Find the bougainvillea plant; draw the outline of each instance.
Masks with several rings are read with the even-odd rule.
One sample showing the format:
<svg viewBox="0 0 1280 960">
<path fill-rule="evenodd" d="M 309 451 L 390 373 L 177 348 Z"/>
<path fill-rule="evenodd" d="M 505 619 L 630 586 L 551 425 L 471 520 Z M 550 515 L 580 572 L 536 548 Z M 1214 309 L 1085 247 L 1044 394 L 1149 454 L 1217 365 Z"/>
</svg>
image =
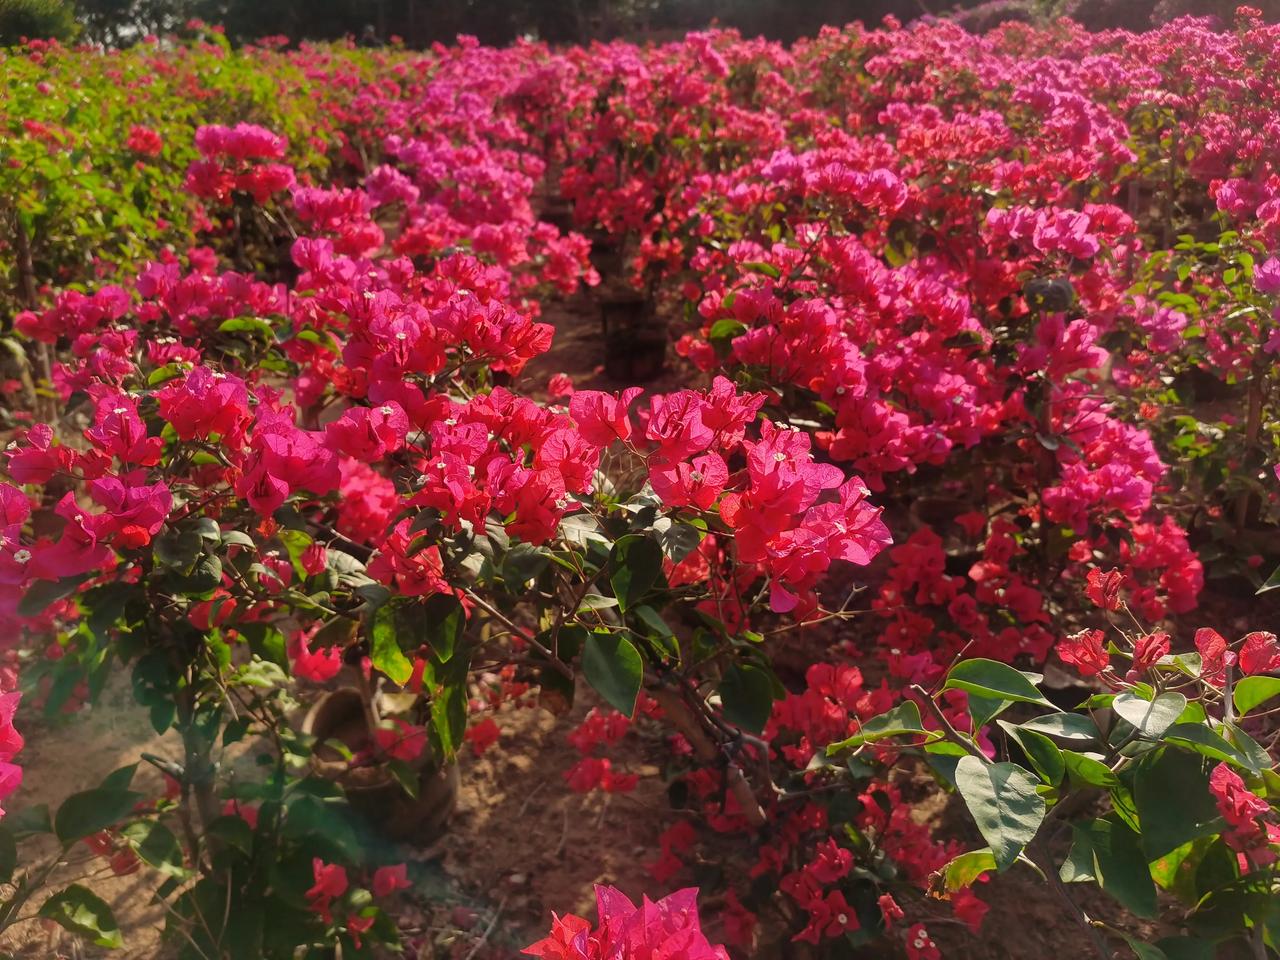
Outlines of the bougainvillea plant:
<svg viewBox="0 0 1280 960">
<path fill-rule="evenodd" d="M 0 930 L 40 917 L 106 948 L 128 935 L 78 865 L 155 873 L 168 947 L 185 957 L 372 956 L 401 944 L 396 899 L 411 881 L 368 805 L 420 799 L 464 747 L 480 754 L 503 735 L 489 709 L 519 698 L 558 712 L 585 697 L 565 789 L 628 793 L 641 775 L 614 760 L 632 724 L 660 730 L 671 818 L 648 862 L 651 899 L 598 888 L 596 919 L 558 916 L 531 956 L 689 960 L 764 955 L 842 956 L 871 944 L 934 959 L 952 928 L 982 934 L 984 875 L 1030 870 L 1099 956 L 1128 945 L 1144 959 L 1240 945 L 1261 957 L 1276 947 L 1277 786 L 1272 718 L 1280 655 L 1265 622 L 1197 631 L 1201 594 L 1249 597 L 1279 563 L 1273 472 L 1280 228 L 1274 65 L 1280 34 L 1244 7 L 1232 29 L 1185 18 L 1142 35 L 1011 23 L 978 37 L 947 21 L 833 29 L 788 47 L 714 30 L 662 45 L 487 49 L 470 38 L 422 52 L 264 43 L 233 51 L 215 28 L 108 52 L 37 42 L 0 54 L 0 254 L 10 280 L 0 292 L 0 630 L 13 639 L 0 666 Z M 166 745 L 48 808 L 23 803 L 16 713 L 77 714 L 120 675 Z M 628 299 L 683 381 L 678 389 L 557 377 L 551 304 L 604 284 L 602 308 Z M 926 781 L 970 811 L 973 832 L 941 834 L 912 808 Z M 344 690 L 357 716 L 338 736 L 314 718 Z M 1081 909 L 1076 884 L 1096 884 L 1120 912 Z M 1177 935 L 1143 939 L 1154 917 Z"/>
</svg>

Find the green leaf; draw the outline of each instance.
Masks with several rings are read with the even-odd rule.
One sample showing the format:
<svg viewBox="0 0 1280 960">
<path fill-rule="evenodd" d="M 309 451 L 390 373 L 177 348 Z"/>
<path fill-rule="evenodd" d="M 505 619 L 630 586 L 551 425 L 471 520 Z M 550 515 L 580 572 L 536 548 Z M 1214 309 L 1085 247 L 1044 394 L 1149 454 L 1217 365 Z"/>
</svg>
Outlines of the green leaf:
<svg viewBox="0 0 1280 960">
<path fill-rule="evenodd" d="M 1169 727 L 1176 723 L 1186 707 L 1188 701 L 1182 694 L 1170 692 L 1161 694 L 1150 702 L 1130 692 L 1126 691 L 1117 695 L 1112 705 L 1112 710 L 1138 730 L 1143 737 L 1154 740 L 1159 739 Z"/>
<path fill-rule="evenodd" d="M 1166 741 L 1192 750 L 1210 758 L 1227 762 L 1255 773 L 1259 772 L 1250 760 L 1242 755 L 1233 745 L 1203 724 L 1197 723 L 1178 723 L 1171 727 L 1165 734 Z"/>
<path fill-rule="evenodd" d="M 1076 786 L 1092 786 L 1110 788 L 1119 785 L 1119 780 L 1113 771 L 1104 763 L 1094 756 L 1074 751 L 1064 750 L 1062 756 L 1072 784 Z"/>
<path fill-rule="evenodd" d="M 982 848 L 959 855 L 943 867 L 938 874 L 947 893 L 952 893 L 970 887 L 989 871 L 996 869 L 996 861 L 990 848 Z"/>
<path fill-rule="evenodd" d="M 724 716 L 727 721 L 752 733 L 758 733 L 762 731 L 771 713 L 773 702 L 773 684 L 766 670 L 754 665 L 734 663 L 726 671 L 719 686 L 719 690 Z"/>
<path fill-rule="evenodd" d="M 441 663 L 448 663 L 452 658 L 462 637 L 466 624 L 465 612 L 460 601 L 454 596 L 442 593 L 431 596 L 424 604 L 425 634 L 425 641 L 431 648 L 433 656 Z"/>
<path fill-rule="evenodd" d="M 1217 950 L 1217 946 L 1212 940 L 1198 939 L 1184 936 L 1165 937 L 1154 944 L 1160 949 L 1168 960 L 1214 960 Z"/>
<path fill-rule="evenodd" d="M 629 639 L 619 634 L 593 630 L 586 640 L 582 654 L 582 664 L 585 677 L 594 689 L 613 707 L 629 717 L 633 715 L 636 701 L 643 680 L 643 661 L 639 652 Z"/>
<path fill-rule="evenodd" d="M 1066 772 L 1066 764 L 1061 750 L 1046 736 L 1037 732 L 1019 728 L 1016 724 L 1001 720 L 999 724 L 1009 737 L 1019 745 L 1045 784 L 1054 785 L 1060 784 Z"/>
<path fill-rule="evenodd" d="M 1109 818 L 1073 825 L 1074 844 L 1060 875 L 1065 882 L 1093 879 L 1106 892 L 1135 914 L 1142 917 L 1154 917 L 1156 912 L 1156 890 L 1145 856 L 1141 850 L 1137 834 L 1117 819 Z"/>
<path fill-rule="evenodd" d="M 955 666 L 949 674 L 943 689 L 960 689 L 988 698 L 1040 704 L 1047 706 L 1053 706 L 1041 693 L 1032 678 L 1039 679 L 1038 675 L 1024 673 L 997 661 L 979 658 L 963 661 Z"/>
<path fill-rule="evenodd" d="M 17 865 L 18 855 L 16 840 L 13 833 L 6 826 L 0 825 L 0 882 L 9 882 Z"/>
<path fill-rule="evenodd" d="M 1222 823 L 1210 790 L 1204 762 L 1198 755 L 1183 750 L 1166 748 L 1145 757 L 1134 767 L 1132 777 L 1134 801 L 1142 827 L 1142 845 L 1148 861 L 1154 861 L 1196 838 L 1215 834 Z"/>
<path fill-rule="evenodd" d="M 1233 700 L 1238 714 L 1242 716 L 1263 703 L 1280 694 L 1280 677 L 1261 675 L 1243 677 L 1235 685 L 1233 691 Z"/>
<path fill-rule="evenodd" d="M 613 597 L 607 597 L 597 594 L 587 594 L 583 598 L 579 605 L 577 612 L 586 612 L 616 608 L 619 604 L 618 598 Z"/>
<path fill-rule="evenodd" d="M 40 908 L 37 915 L 53 920 L 68 931 L 91 940 L 95 945 L 110 949 L 120 948 L 123 944 L 123 939 L 110 907 L 88 889 L 74 883 L 48 899 Z"/>
<path fill-rule="evenodd" d="M 872 742 L 894 736 L 925 733 L 918 706 L 914 701 L 905 700 L 891 710 L 865 721 L 857 733 L 843 741 L 829 745 L 826 752 L 831 755 Z"/>
<path fill-rule="evenodd" d="M 394 683 L 402 685 L 407 682 L 412 674 L 413 665 L 405 655 L 400 646 L 399 614 L 400 608 L 392 603 L 378 607 L 373 616 L 370 631 L 371 635 L 370 658 L 372 665 L 391 679 Z"/>
<path fill-rule="evenodd" d="M 131 784 L 139 764 L 135 763 L 115 770 L 105 777 L 100 785 L 100 789 L 127 790 Z"/>
<path fill-rule="evenodd" d="M 997 869 L 1002 871 L 1008 868 L 1034 837 L 1045 815 L 1045 802 L 1037 792 L 1037 780 L 1023 767 L 1010 763 L 989 764 L 975 756 L 968 755 L 960 759 L 956 769 L 956 785 L 982 835 L 990 846 Z"/>
<path fill-rule="evenodd" d="M 175 834 L 160 821 L 150 820 L 142 820 L 128 825 L 120 832 L 144 861 L 168 875 L 182 877 L 190 874 L 185 865 L 183 853 Z"/>
<path fill-rule="evenodd" d="M 29 807 L 25 807 L 8 814 L 4 819 L 4 827 L 11 831 L 16 838 L 21 839 L 34 835 L 54 833 L 48 805 L 41 803 Z"/>
<path fill-rule="evenodd" d="M 1122 934 L 1123 938 L 1134 953 L 1138 960 L 1169 960 L 1165 952 L 1156 945 L 1148 944 L 1128 934 Z"/>
<path fill-rule="evenodd" d="M 1280 587 L 1280 567 L 1277 567 L 1259 589 L 1257 590 L 1255 595 L 1259 595 L 1266 592 L 1273 590 Z"/>
<path fill-rule="evenodd" d="M 447 758 L 454 756 L 462 744 L 466 726 L 467 696 L 465 681 L 455 681 L 445 686 L 441 692 L 432 700 L 431 709 L 432 727 L 442 754 Z"/>
<path fill-rule="evenodd" d="M 979 731 L 999 715 L 1012 706 L 1012 701 L 1001 698 L 987 698 L 975 693 L 968 693 L 967 698 L 969 712 L 973 722 L 972 730 Z"/>
<path fill-rule="evenodd" d="M 778 279 L 781 275 L 777 267 L 765 262 L 753 261 L 739 264 L 740 269 L 747 272 L 752 272 L 762 274 L 773 279 Z"/>
<path fill-rule="evenodd" d="M 17 605 L 17 615 L 24 617 L 36 617 L 51 605 L 74 594 L 81 583 L 87 579 L 87 575 L 63 578 L 57 581 L 37 580 L 23 591 Z"/>
<path fill-rule="evenodd" d="M 1021 724 L 1022 729 L 1049 736 L 1072 741 L 1098 741 L 1101 735 L 1094 722 L 1090 717 L 1080 714 L 1060 713 L 1038 717 Z"/>
<path fill-rule="evenodd" d="M 746 332 L 748 328 L 744 323 L 733 318 L 722 318 L 713 323 L 708 334 L 708 340 L 712 341 L 732 339 Z"/>
<path fill-rule="evenodd" d="M 274 336 L 274 326 L 266 320 L 255 317 L 240 317 L 226 320 L 218 328 L 219 333 L 251 333 L 271 340 Z"/>
<path fill-rule="evenodd" d="M 626 536 L 616 542 L 610 555 L 610 582 L 622 612 L 633 605 L 653 588 L 662 570 L 663 551 L 657 542 L 645 536 Z"/>
<path fill-rule="evenodd" d="M 60 841 L 69 844 L 98 832 L 125 819 L 144 794 L 123 789 L 101 788 L 71 795 L 60 806 L 54 818 L 54 831 Z"/>
</svg>

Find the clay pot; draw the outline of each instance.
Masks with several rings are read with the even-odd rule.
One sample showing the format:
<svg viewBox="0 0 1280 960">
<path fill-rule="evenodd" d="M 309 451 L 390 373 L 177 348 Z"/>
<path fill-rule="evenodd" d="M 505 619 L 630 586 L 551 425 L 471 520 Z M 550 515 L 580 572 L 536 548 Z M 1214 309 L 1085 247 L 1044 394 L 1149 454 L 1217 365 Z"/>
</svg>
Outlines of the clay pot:
<svg viewBox="0 0 1280 960">
<path fill-rule="evenodd" d="M 312 706 L 302 723 L 302 732 L 316 738 L 317 744 L 311 762 L 315 773 L 341 786 L 352 808 L 390 840 L 420 844 L 431 843 L 442 835 L 456 806 L 460 780 L 457 763 L 439 763 L 428 744 L 422 755 L 409 766 L 418 774 L 417 797 L 412 797 L 384 764 L 351 767 L 336 749 L 324 745 L 326 741 L 338 741 L 355 753 L 368 746 L 369 738 L 361 692 L 351 688 L 341 688 L 325 695 Z"/>
<path fill-rule="evenodd" d="M 538 215 L 540 220 L 554 225 L 562 234 L 566 234 L 574 227 L 574 216 L 572 206 L 566 201 L 559 199 L 554 199 L 547 202 L 544 208 Z"/>
<path fill-rule="evenodd" d="M 632 383 L 644 382 L 659 377 L 665 368 L 668 339 L 665 325 L 655 316 L 652 301 L 638 293 L 624 292 L 603 297 L 599 303 L 604 344 L 604 364 L 606 375 L 612 379 Z"/>
<path fill-rule="evenodd" d="M 592 265 L 603 278 L 615 277 L 622 272 L 624 264 L 624 251 L 621 239 L 602 231 L 593 231 L 591 235 L 592 245 L 589 258 Z"/>
</svg>

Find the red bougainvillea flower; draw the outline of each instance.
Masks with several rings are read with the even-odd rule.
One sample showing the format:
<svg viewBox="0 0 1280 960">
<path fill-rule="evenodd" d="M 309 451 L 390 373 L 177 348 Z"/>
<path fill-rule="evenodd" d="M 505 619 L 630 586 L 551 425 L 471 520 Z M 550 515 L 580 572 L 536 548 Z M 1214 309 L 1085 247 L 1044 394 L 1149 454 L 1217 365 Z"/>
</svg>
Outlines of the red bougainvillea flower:
<svg viewBox="0 0 1280 960">
<path fill-rule="evenodd" d="M 1110 664 L 1110 659 L 1105 647 L 1105 639 L 1102 630 L 1087 629 L 1060 641 L 1057 647 L 1058 655 L 1064 662 L 1073 666 L 1085 677 L 1093 676 L 1108 668 Z"/>
<path fill-rule="evenodd" d="M 314 885 L 305 893 L 310 909 L 319 914 L 326 923 L 332 922 L 331 902 L 345 893 L 348 887 L 348 879 L 345 869 L 339 865 L 324 863 L 322 858 L 313 858 L 313 869 Z"/>
<path fill-rule="evenodd" d="M 1121 604 L 1120 591 L 1124 581 L 1124 576 L 1117 568 L 1104 572 L 1100 569 L 1095 567 L 1088 572 L 1087 579 L 1086 595 L 1093 603 L 1104 610 L 1115 611 L 1119 609 Z"/>
<path fill-rule="evenodd" d="M 373 875 L 372 886 L 373 893 L 378 897 L 386 897 L 399 890 L 408 889 L 411 885 L 407 877 L 407 868 L 405 863 L 378 868 Z"/>
<path fill-rule="evenodd" d="M 1170 647 L 1170 638 L 1168 634 L 1162 631 L 1155 631 L 1139 638 L 1135 645 L 1134 655 L 1131 669 L 1126 675 L 1126 680 L 1131 683 L 1136 681 L 1154 664 L 1169 653 Z"/>
<path fill-rule="evenodd" d="M 1242 672 L 1247 675 L 1272 672 L 1280 669 L 1280 642 L 1273 633 L 1257 631 L 1245 635 L 1239 655 L 1239 664 Z"/>
<path fill-rule="evenodd" d="M 470 743 L 473 753 L 477 756 L 481 755 L 497 742 L 501 735 L 501 729 L 492 717 L 487 717 L 466 729 L 464 737 Z"/>
<path fill-rule="evenodd" d="M 699 960 L 729 960 L 724 947 L 711 945 L 702 933 L 696 907 L 697 890 L 693 888 L 677 891 L 654 903 L 646 897 L 638 907 L 616 888 L 596 886 L 599 925 L 593 930 L 587 921 L 571 916 L 554 918 L 551 936 L 525 949 L 524 954 L 548 960 Z"/>
<path fill-rule="evenodd" d="M 923 924 L 917 923 L 908 928 L 906 935 L 905 947 L 909 960 L 941 960 L 942 954 L 935 941 L 931 938 Z"/>
<path fill-rule="evenodd" d="M 375 731 L 375 741 L 379 750 L 392 758 L 405 762 L 411 762 L 421 756 L 427 745 L 427 735 L 424 728 L 410 724 L 398 718 L 392 718 L 387 725 Z"/>
<path fill-rule="evenodd" d="M 1227 642 L 1217 631 L 1210 628 L 1199 628 L 1195 635 L 1195 645 L 1201 657 L 1201 677 L 1205 682 L 1221 688 L 1225 683 L 1226 669 L 1236 662 L 1236 654 L 1229 649 Z"/>
<path fill-rule="evenodd" d="M 326 682 L 336 676 L 342 665 L 342 650 L 336 646 L 330 646 L 314 652 L 309 649 L 309 639 L 302 634 L 297 634 L 290 644 L 288 651 L 292 661 L 292 671 L 295 676 L 318 683 Z"/>
</svg>

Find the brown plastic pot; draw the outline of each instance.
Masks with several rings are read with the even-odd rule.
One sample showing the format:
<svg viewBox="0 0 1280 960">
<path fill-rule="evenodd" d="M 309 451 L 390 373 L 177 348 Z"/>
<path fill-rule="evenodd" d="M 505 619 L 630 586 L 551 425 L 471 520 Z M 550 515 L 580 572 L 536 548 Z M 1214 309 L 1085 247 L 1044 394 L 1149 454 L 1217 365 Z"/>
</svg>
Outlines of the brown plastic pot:
<svg viewBox="0 0 1280 960">
<path fill-rule="evenodd" d="M 369 738 L 362 695 L 357 689 L 343 688 L 326 694 L 311 707 L 302 724 L 302 731 L 317 739 L 311 762 L 315 773 L 340 785 L 352 808 L 392 840 L 424 844 L 431 843 L 442 835 L 456 806 L 460 780 L 457 762 L 440 763 L 429 745 L 410 767 L 417 772 L 417 797 L 412 797 L 384 763 L 352 767 L 336 749 L 324 745 L 328 741 L 338 741 L 355 753 L 368 747 Z"/>
<path fill-rule="evenodd" d="M 604 297 L 599 302 L 604 348 L 604 364 L 606 375 L 612 379 L 634 383 L 644 382 L 659 377 L 665 368 L 668 339 L 665 325 L 656 317 L 651 300 L 637 293 L 626 292 Z"/>
</svg>

